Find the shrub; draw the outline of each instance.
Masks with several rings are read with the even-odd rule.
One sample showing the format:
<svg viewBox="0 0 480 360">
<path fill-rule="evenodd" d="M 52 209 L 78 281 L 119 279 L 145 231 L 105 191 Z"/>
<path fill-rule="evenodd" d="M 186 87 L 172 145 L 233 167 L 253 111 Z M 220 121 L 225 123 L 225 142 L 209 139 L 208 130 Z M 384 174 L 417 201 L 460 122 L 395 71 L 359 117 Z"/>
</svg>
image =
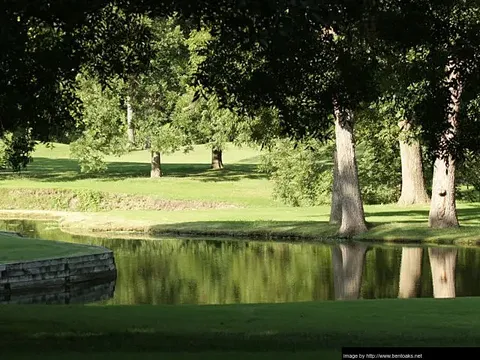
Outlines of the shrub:
<svg viewBox="0 0 480 360">
<path fill-rule="evenodd" d="M 267 153 L 261 156 L 260 170 L 266 172 L 275 184 L 273 194 L 274 198 L 292 206 L 311 206 L 330 203 L 330 191 L 333 179 L 331 155 L 332 149 L 321 144 L 319 141 L 313 140 L 298 142 L 287 140 L 279 140 Z"/>
</svg>

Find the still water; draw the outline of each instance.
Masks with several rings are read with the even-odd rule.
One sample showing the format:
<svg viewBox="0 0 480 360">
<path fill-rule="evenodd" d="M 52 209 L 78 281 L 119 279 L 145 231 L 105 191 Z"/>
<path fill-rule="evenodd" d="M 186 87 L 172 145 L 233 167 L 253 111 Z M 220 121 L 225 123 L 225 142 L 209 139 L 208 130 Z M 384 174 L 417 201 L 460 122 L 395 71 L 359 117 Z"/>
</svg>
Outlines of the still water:
<svg viewBox="0 0 480 360">
<path fill-rule="evenodd" d="M 209 304 L 312 301 L 338 299 L 416 297 L 456 297 L 480 295 L 480 248 L 444 248 L 376 246 L 361 244 L 328 245 L 307 243 L 262 242 L 235 240 L 173 239 L 139 240 L 112 239 L 77 236 L 61 232 L 55 222 L 13 221 L 0 221 L 0 230 L 17 231 L 27 236 L 48 239 L 105 246 L 114 251 L 118 277 L 113 283 L 93 284 L 89 289 L 81 288 L 76 302 L 110 304 Z"/>
</svg>

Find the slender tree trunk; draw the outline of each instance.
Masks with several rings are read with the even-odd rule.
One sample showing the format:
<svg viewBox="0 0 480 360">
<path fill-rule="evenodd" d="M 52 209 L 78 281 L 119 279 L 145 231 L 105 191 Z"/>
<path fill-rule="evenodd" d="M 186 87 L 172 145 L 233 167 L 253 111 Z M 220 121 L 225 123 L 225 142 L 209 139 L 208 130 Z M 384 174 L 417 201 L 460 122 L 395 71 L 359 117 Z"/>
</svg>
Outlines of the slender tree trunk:
<svg viewBox="0 0 480 360">
<path fill-rule="evenodd" d="M 334 281 L 335 299 L 340 300 L 345 300 L 358 299 L 360 294 L 363 270 L 367 248 L 366 244 L 340 244 L 332 248 L 332 255 L 334 274 Z"/>
<path fill-rule="evenodd" d="M 222 150 L 216 148 L 212 148 L 212 157 L 211 168 L 214 169 L 223 169 L 223 161 L 222 157 L 223 155 Z"/>
<path fill-rule="evenodd" d="M 151 178 L 157 178 L 162 176 L 161 167 L 161 163 L 160 152 L 156 152 L 152 151 L 151 154 Z"/>
<path fill-rule="evenodd" d="M 341 191 L 342 215 L 342 220 L 338 235 L 343 236 L 352 236 L 367 231 L 365 220 L 363 204 L 360 189 L 358 177 L 358 171 L 355 152 L 355 146 L 353 130 L 354 122 L 353 111 L 341 111 L 337 105 L 335 108 L 335 126 L 338 172 L 338 179 Z"/>
<path fill-rule="evenodd" d="M 437 248 L 429 248 L 429 254 L 431 269 L 433 286 L 434 298 L 453 298 L 456 296 L 455 285 L 455 274 L 457 253 L 457 249 Z"/>
<path fill-rule="evenodd" d="M 399 287 L 399 291 L 398 298 L 413 298 L 419 296 L 421 274 L 423 249 L 421 248 L 407 247 L 403 247 L 402 250 Z"/>
<path fill-rule="evenodd" d="M 342 211 L 341 192 L 340 185 L 338 177 L 338 170 L 337 153 L 335 149 L 333 152 L 333 178 L 332 197 L 331 206 L 330 219 L 329 224 L 341 224 L 342 218 Z"/>
<path fill-rule="evenodd" d="M 135 143 L 135 130 L 133 120 L 133 110 L 130 102 L 130 98 L 127 96 L 126 100 L 127 112 L 127 130 L 128 142 L 132 147 Z"/>
<path fill-rule="evenodd" d="M 429 203 L 430 200 L 426 190 L 425 181 L 423 171 L 421 151 L 419 140 L 413 140 L 408 143 L 401 139 L 399 139 L 402 171 L 402 180 L 401 195 L 398 201 L 398 205 L 407 206 L 405 205 L 422 204 Z M 410 130 L 411 124 L 404 121 L 399 124 L 402 129 L 402 132 L 405 133 Z"/>
<path fill-rule="evenodd" d="M 455 194 L 455 159 L 448 150 L 440 149 L 445 156 L 438 155 L 435 161 L 434 166 L 432 189 L 432 197 L 429 218 L 429 226 L 433 228 L 439 228 L 458 227 L 459 225 L 457 216 Z M 443 134 L 441 140 L 441 144 L 448 144 L 456 137 L 458 126 L 458 119 L 460 107 L 460 100 L 462 89 L 459 72 L 455 69 L 455 61 L 450 61 L 447 67 L 448 79 L 450 85 L 449 89 L 450 95 L 450 104 L 447 119 L 450 126 Z"/>
</svg>

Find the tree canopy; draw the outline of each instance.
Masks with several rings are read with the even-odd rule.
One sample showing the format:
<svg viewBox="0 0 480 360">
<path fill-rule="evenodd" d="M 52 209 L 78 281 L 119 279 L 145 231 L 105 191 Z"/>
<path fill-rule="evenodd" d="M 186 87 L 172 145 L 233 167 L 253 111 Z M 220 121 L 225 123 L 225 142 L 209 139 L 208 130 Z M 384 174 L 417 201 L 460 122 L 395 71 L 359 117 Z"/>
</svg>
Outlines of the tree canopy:
<svg viewBox="0 0 480 360">
<path fill-rule="evenodd" d="M 0 134 L 20 128 L 31 128 L 32 136 L 37 140 L 47 140 L 72 128 L 75 124 L 73 113 L 81 111 L 81 105 L 75 95 L 75 80 L 78 73 L 83 70 L 96 74 L 103 82 L 114 75 L 125 75 L 141 68 L 149 60 L 149 33 L 138 18 L 131 15 L 127 18 L 124 12 L 111 2 L 98 0 L 84 3 L 73 1 L 4 1 L 0 6 L 0 45 L 3 49 L 0 55 Z"/>
</svg>

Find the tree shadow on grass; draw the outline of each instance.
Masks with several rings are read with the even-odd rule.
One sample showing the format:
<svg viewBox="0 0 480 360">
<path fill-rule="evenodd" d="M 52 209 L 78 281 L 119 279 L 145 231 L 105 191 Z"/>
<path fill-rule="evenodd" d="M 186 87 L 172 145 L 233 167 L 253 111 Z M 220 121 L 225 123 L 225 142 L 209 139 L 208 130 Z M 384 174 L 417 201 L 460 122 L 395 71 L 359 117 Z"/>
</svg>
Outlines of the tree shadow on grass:
<svg viewBox="0 0 480 360">
<path fill-rule="evenodd" d="M 391 211 L 385 210 L 387 211 L 366 211 L 365 214 L 366 216 L 391 217 L 414 216 L 420 216 L 429 218 L 428 217 L 429 210 L 411 210 L 405 209 L 398 208 L 400 209 L 392 209 Z"/>
<path fill-rule="evenodd" d="M 72 159 L 55 159 L 38 157 L 34 159 L 34 162 L 29 165 L 26 170 L 19 174 L 22 178 L 27 178 L 39 181 L 52 182 L 66 182 L 91 179 L 106 181 L 114 181 L 137 178 L 150 178 L 150 163 L 126 162 L 111 162 L 107 163 L 108 168 L 105 172 L 97 173 L 80 173 L 80 167 L 77 161 Z M 245 179 L 259 179 L 266 178 L 266 174 L 259 172 L 256 164 L 226 164 L 224 169 L 220 170 L 211 170 L 209 164 L 186 164 L 166 163 L 162 165 L 162 171 L 165 177 L 185 178 L 190 177 L 200 181 L 209 182 L 232 181 L 239 181 Z M 0 175 L 5 178 L 10 176 L 14 178 L 18 175 L 4 170 Z"/>
<path fill-rule="evenodd" d="M 256 164 L 226 164 L 224 169 L 220 170 L 216 170 L 210 169 L 209 165 L 197 164 L 164 164 L 163 166 L 166 176 L 177 177 L 187 177 L 192 176 L 197 180 L 205 182 L 237 181 L 245 179 L 261 179 L 268 178 L 266 174 L 259 171 Z"/>
<path fill-rule="evenodd" d="M 424 210 L 413 210 L 407 209 L 400 208 L 396 209 L 393 209 L 389 211 L 377 211 L 365 212 L 366 217 L 374 216 L 377 217 L 408 217 L 412 216 L 412 219 L 403 220 L 398 222 L 421 222 L 428 221 L 429 211 L 428 209 Z M 465 221 L 476 220 L 480 220 L 480 208 L 477 209 L 473 208 L 462 208 L 457 210 L 458 217 L 460 222 Z"/>
</svg>

